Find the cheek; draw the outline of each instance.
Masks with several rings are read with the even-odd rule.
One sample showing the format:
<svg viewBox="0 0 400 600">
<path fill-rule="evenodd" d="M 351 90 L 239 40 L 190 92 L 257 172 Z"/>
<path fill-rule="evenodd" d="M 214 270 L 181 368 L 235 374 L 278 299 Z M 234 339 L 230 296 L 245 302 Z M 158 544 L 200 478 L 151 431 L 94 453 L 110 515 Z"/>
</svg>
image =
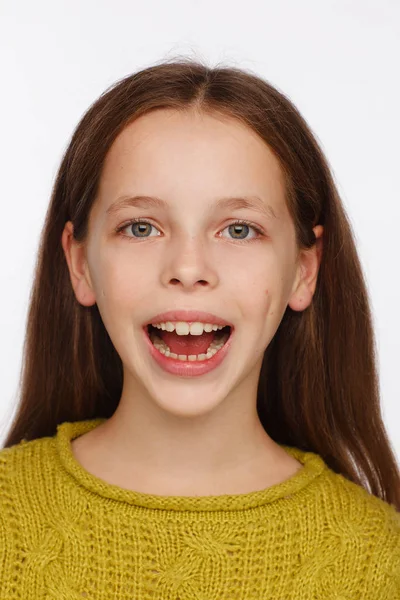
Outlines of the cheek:
<svg viewBox="0 0 400 600">
<path fill-rule="evenodd" d="M 276 296 L 279 292 L 271 276 L 268 279 L 265 273 L 263 275 L 263 281 L 256 277 L 247 278 L 241 285 L 237 285 L 231 291 L 231 298 L 241 306 L 241 313 L 246 320 L 256 323 L 266 318 L 271 309 L 274 310 L 274 303 Z"/>
<path fill-rule="evenodd" d="M 268 272 L 264 271 L 262 275 L 247 280 L 240 293 L 243 303 L 243 312 L 248 319 L 263 323 L 268 330 L 272 327 L 275 327 L 276 322 L 284 310 L 284 296 L 283 283 L 278 270 L 271 267 Z M 262 329 L 259 335 L 263 335 Z"/>
<path fill-rule="evenodd" d="M 133 311 L 139 305 L 146 295 L 148 303 L 149 288 L 151 290 L 151 274 L 152 270 L 140 261 L 140 263 L 131 256 L 121 253 L 110 252 L 108 254 L 104 252 L 94 265 L 93 272 L 93 281 L 99 306 L 102 305 L 103 311 L 112 313 L 116 315 L 125 313 L 125 308 L 131 316 Z"/>
</svg>

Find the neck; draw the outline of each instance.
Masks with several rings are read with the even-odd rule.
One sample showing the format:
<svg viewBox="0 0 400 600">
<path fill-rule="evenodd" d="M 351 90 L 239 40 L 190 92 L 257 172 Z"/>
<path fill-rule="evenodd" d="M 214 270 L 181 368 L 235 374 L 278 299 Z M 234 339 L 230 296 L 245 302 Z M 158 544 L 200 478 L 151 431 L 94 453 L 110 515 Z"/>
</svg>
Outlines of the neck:
<svg viewBox="0 0 400 600">
<path fill-rule="evenodd" d="M 147 411 L 141 411 L 122 400 L 112 417 L 96 428 L 72 442 L 75 456 L 88 471 L 112 484 L 142 492 L 163 495 L 212 495 L 242 493 L 264 489 L 295 473 L 301 465 L 291 457 L 267 435 L 255 412 L 242 413 L 234 419 L 234 411 L 229 410 L 230 420 L 221 410 L 217 415 L 209 414 L 196 419 L 185 419 L 159 413 L 149 415 Z"/>
</svg>

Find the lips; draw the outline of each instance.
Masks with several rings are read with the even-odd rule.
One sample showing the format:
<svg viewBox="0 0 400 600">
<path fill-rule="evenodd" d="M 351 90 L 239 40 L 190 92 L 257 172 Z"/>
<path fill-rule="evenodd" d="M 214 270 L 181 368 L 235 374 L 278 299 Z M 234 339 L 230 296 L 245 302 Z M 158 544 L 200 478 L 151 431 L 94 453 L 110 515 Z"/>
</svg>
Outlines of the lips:
<svg viewBox="0 0 400 600">
<path fill-rule="evenodd" d="M 146 346 L 148 348 L 150 355 L 158 365 L 167 373 L 180 377 L 196 377 L 206 375 L 210 373 L 215 369 L 219 368 L 225 360 L 229 352 L 232 345 L 232 341 L 236 336 L 231 334 L 225 343 L 212 357 L 202 361 L 181 361 L 170 356 L 166 356 L 155 347 L 149 338 L 147 326 L 143 326 L 143 333 Z"/>
</svg>

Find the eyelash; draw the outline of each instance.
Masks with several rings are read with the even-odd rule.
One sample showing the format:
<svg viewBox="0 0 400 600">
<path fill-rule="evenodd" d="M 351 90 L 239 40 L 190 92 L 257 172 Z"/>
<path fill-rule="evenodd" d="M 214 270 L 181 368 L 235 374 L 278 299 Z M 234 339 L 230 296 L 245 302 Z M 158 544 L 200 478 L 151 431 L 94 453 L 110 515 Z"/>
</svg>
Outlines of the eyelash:
<svg viewBox="0 0 400 600">
<path fill-rule="evenodd" d="M 224 228 L 228 227 L 232 225 L 247 225 L 252 228 L 257 232 L 258 236 L 257 238 L 240 240 L 236 240 L 242 243 L 247 243 L 257 241 L 259 241 L 261 237 L 265 237 L 263 231 L 257 226 L 251 222 L 246 220 L 238 220 L 232 223 L 231 223 Z M 155 227 L 153 223 L 146 219 L 140 218 L 135 218 L 126 223 L 115 230 L 117 234 L 120 234 L 122 238 L 127 238 L 128 241 L 133 241 L 147 238 L 139 238 L 131 237 L 121 233 L 125 229 L 131 225 L 135 223 L 146 223 L 151 225 Z"/>
</svg>

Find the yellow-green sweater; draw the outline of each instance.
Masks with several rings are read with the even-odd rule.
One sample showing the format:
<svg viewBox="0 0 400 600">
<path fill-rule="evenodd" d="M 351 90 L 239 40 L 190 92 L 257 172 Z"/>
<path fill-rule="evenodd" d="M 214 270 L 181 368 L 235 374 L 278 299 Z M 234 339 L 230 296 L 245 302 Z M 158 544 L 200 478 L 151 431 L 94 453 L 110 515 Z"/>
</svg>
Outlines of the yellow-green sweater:
<svg viewBox="0 0 400 600">
<path fill-rule="evenodd" d="M 56 435 L 23 442 L 0 451 L 0 600 L 115 600 L 400 600 L 400 514 L 390 505 L 328 468 L 319 455 L 287 446 L 281 446 L 304 466 L 288 480 L 263 490 L 237 495 L 182 497 L 144 494 L 109 484 L 86 471 L 72 453 L 70 441 L 101 423 L 104 419 L 60 423 Z"/>
</svg>

